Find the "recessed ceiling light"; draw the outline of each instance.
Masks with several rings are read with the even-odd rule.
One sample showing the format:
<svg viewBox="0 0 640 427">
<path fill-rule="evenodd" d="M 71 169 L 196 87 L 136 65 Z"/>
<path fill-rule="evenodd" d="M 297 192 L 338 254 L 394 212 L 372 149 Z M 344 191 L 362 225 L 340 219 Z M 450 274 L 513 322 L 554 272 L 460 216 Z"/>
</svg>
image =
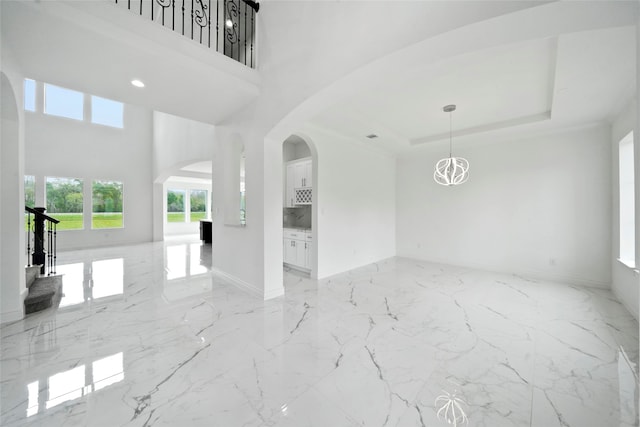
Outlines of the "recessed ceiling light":
<svg viewBox="0 0 640 427">
<path fill-rule="evenodd" d="M 135 79 L 131 81 L 131 83 L 132 85 L 139 88 L 143 88 L 145 85 L 141 80 Z"/>
</svg>

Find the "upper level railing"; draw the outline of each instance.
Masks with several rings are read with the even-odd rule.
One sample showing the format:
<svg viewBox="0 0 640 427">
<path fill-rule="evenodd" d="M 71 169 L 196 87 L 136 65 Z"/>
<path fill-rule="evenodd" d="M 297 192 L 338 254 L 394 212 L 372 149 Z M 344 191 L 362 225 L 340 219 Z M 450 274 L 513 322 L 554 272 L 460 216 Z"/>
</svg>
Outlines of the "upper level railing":
<svg viewBox="0 0 640 427">
<path fill-rule="evenodd" d="M 159 24 L 229 57 L 251 68 L 255 68 L 256 59 L 255 50 L 255 38 L 256 14 L 259 9 L 259 3 L 251 0 L 115 0 L 116 4 Z"/>
<path fill-rule="evenodd" d="M 33 208 L 25 206 L 26 215 L 27 239 L 27 257 L 29 267 L 33 264 L 41 266 L 40 273 L 50 275 L 56 274 L 57 244 L 57 225 L 60 221 L 45 214 L 45 208 L 39 207 Z"/>
</svg>

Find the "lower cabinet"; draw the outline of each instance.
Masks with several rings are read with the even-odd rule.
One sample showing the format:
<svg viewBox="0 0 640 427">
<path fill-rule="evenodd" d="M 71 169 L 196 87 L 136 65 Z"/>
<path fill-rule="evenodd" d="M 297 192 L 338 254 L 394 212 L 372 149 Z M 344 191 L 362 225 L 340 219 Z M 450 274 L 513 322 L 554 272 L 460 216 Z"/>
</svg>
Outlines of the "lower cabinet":
<svg viewBox="0 0 640 427">
<path fill-rule="evenodd" d="M 311 269 L 311 245 L 308 241 L 310 233 L 304 231 L 285 229 L 283 241 L 283 262 L 292 266 L 307 269 Z"/>
</svg>

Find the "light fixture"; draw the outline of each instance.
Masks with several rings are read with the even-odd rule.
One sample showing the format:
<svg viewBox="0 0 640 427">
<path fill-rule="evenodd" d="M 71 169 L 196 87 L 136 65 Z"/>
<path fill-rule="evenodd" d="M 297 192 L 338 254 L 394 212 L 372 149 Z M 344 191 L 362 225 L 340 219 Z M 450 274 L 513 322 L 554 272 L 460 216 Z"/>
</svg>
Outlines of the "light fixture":
<svg viewBox="0 0 640 427">
<path fill-rule="evenodd" d="M 443 111 L 449 113 L 450 119 L 450 131 L 449 135 L 450 143 L 449 157 L 439 160 L 435 166 L 434 179 L 438 184 L 449 186 L 462 184 L 462 183 L 466 182 L 469 176 L 469 164 L 466 159 L 452 156 L 452 120 L 451 113 L 456 110 L 456 105 L 448 105 L 443 107 Z"/>
<path fill-rule="evenodd" d="M 145 85 L 141 80 L 135 79 L 131 81 L 131 83 L 132 85 L 139 88 L 143 88 Z"/>
<path fill-rule="evenodd" d="M 225 22 L 226 27 L 228 28 L 232 28 L 233 26 L 233 21 L 231 19 L 227 19 Z"/>
</svg>

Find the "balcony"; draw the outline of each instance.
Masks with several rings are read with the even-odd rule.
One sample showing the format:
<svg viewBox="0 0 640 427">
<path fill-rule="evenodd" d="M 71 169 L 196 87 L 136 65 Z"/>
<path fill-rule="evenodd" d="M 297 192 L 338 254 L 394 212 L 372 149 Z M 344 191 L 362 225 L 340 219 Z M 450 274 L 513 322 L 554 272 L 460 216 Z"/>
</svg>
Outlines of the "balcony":
<svg viewBox="0 0 640 427">
<path fill-rule="evenodd" d="M 259 9 L 259 3 L 249 0 L 112 0 L 118 6 L 169 29 L 202 45 L 212 49 L 249 67 L 255 68 L 256 59 L 255 50 L 255 37 L 256 15 Z"/>
</svg>

